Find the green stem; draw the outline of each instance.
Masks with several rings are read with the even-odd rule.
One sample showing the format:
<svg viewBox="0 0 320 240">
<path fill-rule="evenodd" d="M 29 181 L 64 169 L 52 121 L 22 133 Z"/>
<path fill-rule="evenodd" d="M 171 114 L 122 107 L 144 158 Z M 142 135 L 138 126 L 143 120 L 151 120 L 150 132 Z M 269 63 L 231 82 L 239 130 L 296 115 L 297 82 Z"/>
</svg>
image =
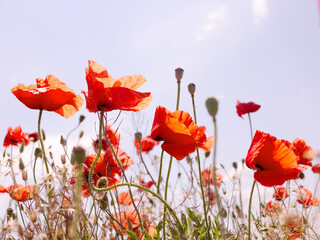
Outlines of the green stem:
<svg viewBox="0 0 320 240">
<path fill-rule="evenodd" d="M 181 84 L 179 80 L 177 83 L 178 87 L 177 91 L 177 95 L 176 110 L 180 109 L 179 108 L 180 96 L 180 84 Z"/>
<path fill-rule="evenodd" d="M 44 160 L 45 165 L 47 173 L 48 175 L 49 173 L 49 168 L 47 162 L 46 153 L 45 155 L 45 150 L 42 138 L 41 127 L 40 127 L 42 115 L 43 109 L 40 109 L 39 113 L 38 122 L 38 131 L 39 139 L 41 147 L 42 153 L 42 157 Z M 35 166 L 34 167 L 35 169 Z"/>
<path fill-rule="evenodd" d="M 203 187 L 202 179 L 201 168 L 200 156 L 198 147 L 196 148 L 197 152 L 197 158 L 199 174 L 200 185 L 202 197 L 203 203 L 203 207 L 205 216 L 206 228 L 209 229 L 208 221 L 207 218 L 207 214 L 205 198 Z M 194 117 L 194 123 L 197 124 L 196 111 L 195 107 L 194 94 L 191 94 L 192 102 Z M 210 195 L 209 193 L 209 197 L 210 199 Z"/>
<path fill-rule="evenodd" d="M 252 200 L 254 189 L 256 182 L 255 180 L 254 180 L 251 190 L 249 203 L 248 214 L 248 239 L 251 239 L 251 212 Z"/>
<path fill-rule="evenodd" d="M 157 190 L 157 194 L 160 194 L 160 186 L 162 171 L 162 166 L 163 160 L 164 150 L 161 151 L 160 164 L 158 178 Z"/>
<path fill-rule="evenodd" d="M 142 153 L 141 140 L 139 142 L 139 154 L 141 161 L 143 164 L 148 174 L 153 182 L 154 185 L 156 185 L 156 183 L 150 172 L 147 167 L 142 156 Z"/>
<path fill-rule="evenodd" d="M 178 224 L 179 228 L 182 229 L 182 227 L 181 223 L 179 219 L 172 208 L 170 206 L 161 196 L 149 189 L 145 187 L 141 186 L 137 184 L 131 183 L 119 183 L 106 188 L 99 188 L 95 191 L 100 192 L 102 192 L 111 190 L 115 188 L 117 188 L 123 186 L 133 187 L 141 189 L 151 194 L 158 199 L 168 208 L 170 212 L 173 216 Z"/>
</svg>

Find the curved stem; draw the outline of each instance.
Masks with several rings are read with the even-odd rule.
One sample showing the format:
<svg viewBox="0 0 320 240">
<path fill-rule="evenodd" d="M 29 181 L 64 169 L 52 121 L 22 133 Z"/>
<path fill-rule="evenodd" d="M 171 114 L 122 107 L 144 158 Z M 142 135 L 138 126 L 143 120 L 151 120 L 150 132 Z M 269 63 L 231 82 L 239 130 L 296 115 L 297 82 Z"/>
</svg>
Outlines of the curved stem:
<svg viewBox="0 0 320 240">
<path fill-rule="evenodd" d="M 251 213 L 252 199 L 255 185 L 256 181 L 254 180 L 251 190 L 249 203 L 248 214 L 248 239 L 251 239 Z"/>
<path fill-rule="evenodd" d="M 138 188 L 147 192 L 151 194 L 158 199 L 168 208 L 170 212 L 173 216 L 178 224 L 179 228 L 182 229 L 182 227 L 181 223 L 179 219 L 172 208 L 170 206 L 161 196 L 149 189 L 145 187 L 141 186 L 137 184 L 131 183 L 121 183 L 105 188 L 99 188 L 95 191 L 100 192 L 102 192 L 111 190 L 115 188 L 117 188 L 123 186 L 133 187 Z"/>
<path fill-rule="evenodd" d="M 160 194 L 160 186 L 162 171 L 162 166 L 163 160 L 164 150 L 161 151 L 160 164 L 158 177 L 157 190 L 157 194 Z"/>
</svg>

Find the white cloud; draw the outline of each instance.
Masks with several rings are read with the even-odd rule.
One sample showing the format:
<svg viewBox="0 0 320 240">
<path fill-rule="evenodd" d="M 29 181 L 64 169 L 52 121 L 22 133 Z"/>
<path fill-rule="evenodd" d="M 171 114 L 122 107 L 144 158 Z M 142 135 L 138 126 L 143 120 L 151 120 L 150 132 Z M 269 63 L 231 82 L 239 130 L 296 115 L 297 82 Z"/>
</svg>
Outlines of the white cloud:
<svg viewBox="0 0 320 240">
<path fill-rule="evenodd" d="M 262 21 L 261 20 L 267 17 L 269 10 L 267 4 L 267 0 L 253 0 L 253 6 L 252 4 L 253 9 L 254 19 L 255 23 L 258 24 Z"/>
<path fill-rule="evenodd" d="M 226 18 L 226 14 L 227 10 L 225 5 L 223 5 L 216 9 L 215 9 L 207 14 L 205 22 L 204 22 L 200 31 L 196 37 L 197 40 L 200 41 L 204 39 L 207 35 L 214 31 L 218 30 L 221 25 L 225 20 Z"/>
</svg>

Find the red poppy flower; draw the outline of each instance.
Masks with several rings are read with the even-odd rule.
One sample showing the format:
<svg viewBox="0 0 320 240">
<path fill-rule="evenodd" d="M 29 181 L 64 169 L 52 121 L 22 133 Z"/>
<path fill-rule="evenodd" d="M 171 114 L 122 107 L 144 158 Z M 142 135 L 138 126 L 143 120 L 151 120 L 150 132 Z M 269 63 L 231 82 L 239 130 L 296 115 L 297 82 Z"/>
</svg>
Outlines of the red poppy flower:
<svg viewBox="0 0 320 240">
<path fill-rule="evenodd" d="M 274 198 L 279 201 L 281 201 L 288 197 L 289 195 L 287 191 L 286 192 L 286 188 L 282 187 L 278 187 L 277 189 L 276 187 L 276 190 L 273 195 L 273 199 Z"/>
<path fill-rule="evenodd" d="M 289 142 L 285 140 L 279 140 L 271 135 L 257 130 L 253 139 L 250 147 L 245 161 L 247 166 L 252 169 L 255 170 L 254 177 L 256 181 L 265 186 L 269 187 L 277 185 L 282 185 L 286 181 L 292 179 L 296 179 L 301 171 L 306 170 L 306 167 L 300 166 L 298 164 L 299 156 L 296 155 L 294 151 L 294 146 Z"/>
<path fill-rule="evenodd" d="M 305 140 L 297 138 L 293 141 L 294 148 L 295 146 L 295 151 L 296 153 L 300 158 L 298 162 L 300 164 L 311 166 L 312 166 L 311 160 L 312 161 L 314 156 L 314 152 L 312 148 L 309 146 L 307 146 Z"/>
<path fill-rule="evenodd" d="M 320 173 L 320 164 L 316 164 L 312 167 L 312 171 L 315 173 Z"/>
<path fill-rule="evenodd" d="M 159 144 L 159 142 L 152 139 L 151 136 L 148 136 L 141 139 L 141 149 L 142 153 L 149 153 L 154 147 L 155 146 Z M 135 139 L 134 142 L 135 147 L 138 155 L 139 153 L 140 155 L 140 146 L 139 141 Z"/>
<path fill-rule="evenodd" d="M 214 183 L 213 178 L 213 174 L 211 170 L 211 169 L 208 168 L 206 169 L 201 170 L 202 182 L 203 185 L 206 186 L 207 186 L 209 182 L 212 186 Z M 220 173 L 216 173 L 216 181 L 217 187 L 220 187 L 222 182 L 223 177 Z"/>
<path fill-rule="evenodd" d="M 236 104 L 237 113 L 241 118 L 242 116 L 242 115 L 253 112 L 255 112 L 260 109 L 261 106 L 257 104 L 253 103 L 255 102 L 241 103 L 238 99 L 237 101 L 237 106 Z"/>
<path fill-rule="evenodd" d="M 207 139 L 204 144 L 199 146 L 200 149 L 202 149 L 206 152 L 210 152 L 212 149 L 213 148 L 215 139 L 213 135 L 209 137 L 207 137 Z M 200 126 L 199 129 L 205 133 L 206 131 L 206 127 L 204 126 Z"/>
<path fill-rule="evenodd" d="M 288 230 L 288 239 L 293 240 L 299 238 L 301 238 L 303 233 L 304 233 L 304 230 L 303 225 L 304 227 L 303 221 L 296 215 L 292 214 L 285 216 L 285 220 L 283 226 L 285 228 Z"/>
<path fill-rule="evenodd" d="M 272 215 L 274 213 L 281 213 L 282 211 L 282 209 L 280 207 L 279 202 L 268 201 L 270 202 L 266 203 L 265 208 L 263 211 L 265 214 Z"/>
<path fill-rule="evenodd" d="M 27 145 L 31 139 L 29 138 L 29 134 L 22 131 L 21 127 L 19 126 L 18 126 L 14 129 L 13 129 L 10 127 L 9 127 L 6 135 L 4 141 L 3 146 L 6 147 L 10 146 L 11 145 L 16 146 L 24 141 L 24 144 Z"/>
<path fill-rule="evenodd" d="M 142 93 L 135 91 L 138 88 L 147 80 L 141 75 L 136 74 L 131 76 L 127 76 L 117 79 L 112 78 L 104 67 L 97 63 L 93 61 L 89 60 L 89 66 L 86 70 L 86 77 L 88 88 L 88 92 L 82 91 L 85 96 L 86 100 L 86 106 L 89 112 L 96 112 L 101 110 L 101 107 L 104 107 L 105 111 L 119 110 L 134 111 L 139 111 L 146 108 L 149 104 L 152 99 L 151 93 Z"/>
<path fill-rule="evenodd" d="M 118 133 L 112 129 L 110 125 L 108 123 L 106 126 L 106 134 L 108 138 L 108 139 L 113 146 L 118 147 L 120 143 L 120 137 Z M 106 140 L 104 136 L 102 138 L 102 149 L 105 151 L 107 151 L 108 146 L 109 147 Z M 98 139 L 93 142 L 94 149 L 95 148 L 97 151 L 99 147 L 99 139 Z"/>
<path fill-rule="evenodd" d="M 123 205 L 131 205 L 132 203 L 131 196 L 130 198 L 130 193 L 128 192 L 122 192 L 118 194 L 118 199 L 120 204 Z M 132 199 L 135 201 L 139 201 L 139 199 L 135 198 Z"/>
<path fill-rule="evenodd" d="M 152 188 L 150 187 L 154 185 L 154 182 L 152 181 L 145 182 L 142 178 L 140 181 L 142 186 L 148 188 Z"/>
<path fill-rule="evenodd" d="M 25 85 L 21 84 L 11 89 L 12 93 L 24 104 L 29 108 L 34 109 L 41 109 L 49 111 L 53 111 L 57 113 L 66 118 L 72 116 L 81 108 L 83 103 L 83 99 L 78 95 L 69 87 L 64 83 L 57 78 L 52 75 L 48 75 L 45 80 L 38 78 L 36 79 L 37 85 L 29 85 L 27 88 Z"/>
<path fill-rule="evenodd" d="M 312 205 L 315 206 L 319 206 L 319 200 L 317 198 L 313 198 L 312 195 L 312 194 L 308 189 L 301 187 L 299 187 L 296 192 L 297 196 L 297 202 L 298 202 L 302 204 L 304 208 L 308 208 Z"/>
<path fill-rule="evenodd" d="M 33 185 L 23 186 L 25 185 L 20 185 L 16 184 L 18 185 L 12 185 L 6 188 L 2 186 L 0 186 L 0 193 L 9 193 L 10 197 L 14 200 L 23 202 L 34 198 L 34 189 Z"/>
<path fill-rule="evenodd" d="M 28 137 L 31 142 L 35 142 L 38 141 L 39 137 L 38 132 L 33 132 L 35 133 L 28 134 Z"/>
<path fill-rule="evenodd" d="M 151 133 L 151 138 L 158 141 L 163 140 L 164 142 L 160 147 L 169 154 L 174 157 L 178 160 L 181 160 L 187 156 L 191 153 L 195 151 L 196 147 L 202 146 L 206 140 L 206 136 L 204 132 L 194 123 L 191 117 L 188 113 L 178 110 L 174 112 L 171 112 L 164 107 L 158 106 L 156 110 L 152 128 Z"/>
</svg>

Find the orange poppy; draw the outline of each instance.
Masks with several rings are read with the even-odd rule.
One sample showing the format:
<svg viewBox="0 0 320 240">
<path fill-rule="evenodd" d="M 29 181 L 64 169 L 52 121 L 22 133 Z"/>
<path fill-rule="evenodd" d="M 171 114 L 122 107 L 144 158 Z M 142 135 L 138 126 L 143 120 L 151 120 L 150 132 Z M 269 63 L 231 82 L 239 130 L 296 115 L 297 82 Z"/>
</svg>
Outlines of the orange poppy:
<svg viewBox="0 0 320 240">
<path fill-rule="evenodd" d="M 53 111 L 57 113 L 66 118 L 72 116 L 81 108 L 83 103 L 83 99 L 78 95 L 68 86 L 53 75 L 48 75 L 45 80 L 38 78 L 36 79 L 37 85 L 30 85 L 26 87 L 25 85 L 21 84 L 11 89 L 12 93 L 24 104 L 29 108 L 34 109 L 41 109 L 49 111 Z"/>
<path fill-rule="evenodd" d="M 135 74 L 131 76 L 125 76 L 118 79 L 112 78 L 107 71 L 103 66 L 93 61 L 89 60 L 89 66 L 86 70 L 86 79 L 88 87 L 88 92 L 82 91 L 85 96 L 86 100 L 86 107 L 89 112 L 95 112 L 100 111 L 103 106 L 105 111 L 119 110 L 132 111 L 139 111 L 146 108 L 149 104 L 152 99 L 151 92 L 143 93 L 135 91 L 138 88 L 147 80 L 141 75 Z"/>
<path fill-rule="evenodd" d="M 238 99 L 237 102 L 237 106 L 236 104 L 237 114 L 240 116 L 238 117 L 242 117 L 242 115 L 249 113 L 258 111 L 259 110 L 261 106 L 257 104 L 253 103 L 255 102 L 241 103 Z"/>
<path fill-rule="evenodd" d="M 209 137 L 207 137 L 207 139 L 204 144 L 199 146 L 199 148 L 205 151 L 206 152 L 210 152 L 212 149 L 214 145 L 215 141 L 215 139 L 213 135 Z M 206 131 L 206 127 L 204 126 L 200 126 L 199 129 L 205 133 Z"/>
<path fill-rule="evenodd" d="M 0 193 L 8 193 L 13 200 L 24 202 L 25 201 L 30 200 L 34 198 L 34 189 L 33 185 L 29 185 L 27 186 L 16 184 L 18 185 L 12 185 L 6 188 L 4 186 L 0 186 Z"/>
<path fill-rule="evenodd" d="M 313 173 L 320 173 L 320 164 L 314 164 L 316 165 L 312 166 L 312 169 Z"/>
<path fill-rule="evenodd" d="M 208 168 L 206 169 L 201 170 L 202 182 L 204 186 L 208 185 L 209 182 L 212 186 L 214 183 L 213 178 L 213 174 L 211 170 L 211 169 Z M 221 186 L 222 181 L 223 177 L 220 173 L 216 173 L 216 184 L 218 188 Z"/>
<path fill-rule="evenodd" d="M 14 129 L 13 129 L 10 127 L 8 128 L 7 133 L 4 140 L 3 145 L 5 147 L 7 147 L 11 145 L 16 146 L 24 141 L 24 145 L 28 145 L 29 141 L 33 139 L 31 139 L 29 138 L 29 134 L 22 131 L 21 127 L 19 126 L 18 126 Z"/>
<path fill-rule="evenodd" d="M 274 198 L 279 201 L 281 201 L 288 197 L 289 195 L 287 191 L 286 192 L 286 188 L 282 187 L 277 187 L 275 193 L 274 191 L 273 198 Z"/>
<path fill-rule="evenodd" d="M 154 148 L 154 146 L 158 145 L 159 143 L 159 142 L 152 139 L 150 135 L 141 139 L 141 152 L 146 154 Z M 135 139 L 134 142 L 135 147 L 138 155 L 139 153 L 140 155 L 140 146 L 139 141 Z"/>
<path fill-rule="evenodd" d="M 264 209 L 263 208 L 263 213 L 270 215 L 272 215 L 274 213 L 281 213 L 282 211 L 282 209 L 280 207 L 279 202 L 276 202 L 271 201 L 267 202 Z"/>
<path fill-rule="evenodd" d="M 269 187 L 277 185 L 282 185 L 286 181 L 292 179 L 297 179 L 300 172 L 307 169 L 304 167 L 298 165 L 299 156 L 296 155 L 293 144 L 285 140 L 279 140 L 273 136 L 269 134 L 257 130 L 253 139 L 245 160 L 247 167 L 256 170 L 254 177 L 256 181 L 265 186 Z"/>
<path fill-rule="evenodd" d="M 123 205 L 131 205 L 132 203 L 132 202 L 129 192 L 122 192 L 118 194 L 118 199 L 120 204 Z M 139 199 L 135 198 L 132 199 L 135 201 L 139 201 Z"/>
<path fill-rule="evenodd" d="M 113 146 L 118 147 L 120 143 L 120 137 L 118 133 L 112 129 L 110 125 L 108 123 L 106 126 L 106 134 L 108 138 L 108 139 Z M 104 136 L 102 138 L 102 149 L 107 152 L 108 144 Z M 95 148 L 97 151 L 99 147 L 99 139 L 98 139 L 93 142 L 94 149 Z"/>
<path fill-rule="evenodd" d="M 295 151 L 296 153 L 299 157 L 298 163 L 301 164 L 305 165 L 312 166 L 311 160 L 312 161 L 314 156 L 314 152 L 312 148 L 309 146 L 307 146 L 305 140 L 297 138 L 295 140 L 294 138 L 293 144 L 295 148 Z"/>
<path fill-rule="evenodd" d="M 303 237 L 304 229 L 303 224 L 304 226 L 302 219 L 300 219 L 297 215 L 293 214 L 292 214 L 285 216 L 283 227 L 287 230 L 288 230 L 288 239 L 292 240 L 295 239 Z"/>
<path fill-rule="evenodd" d="M 158 106 L 155 113 L 153 124 L 151 132 L 151 138 L 155 140 L 159 141 L 163 140 L 164 142 L 160 147 L 169 154 L 174 157 L 178 160 L 181 160 L 187 156 L 191 153 L 195 151 L 196 147 L 204 145 L 206 141 L 206 136 L 202 129 L 199 128 L 193 121 L 189 113 L 178 110 L 174 112 L 171 112 L 164 107 Z"/>
<path fill-rule="evenodd" d="M 303 187 L 299 187 L 296 192 L 297 194 L 297 202 L 301 203 L 302 204 L 304 208 L 308 208 L 312 205 L 315 206 L 319 206 L 319 200 L 317 198 L 313 198 L 312 195 L 312 193 L 307 189 Z"/>
</svg>

